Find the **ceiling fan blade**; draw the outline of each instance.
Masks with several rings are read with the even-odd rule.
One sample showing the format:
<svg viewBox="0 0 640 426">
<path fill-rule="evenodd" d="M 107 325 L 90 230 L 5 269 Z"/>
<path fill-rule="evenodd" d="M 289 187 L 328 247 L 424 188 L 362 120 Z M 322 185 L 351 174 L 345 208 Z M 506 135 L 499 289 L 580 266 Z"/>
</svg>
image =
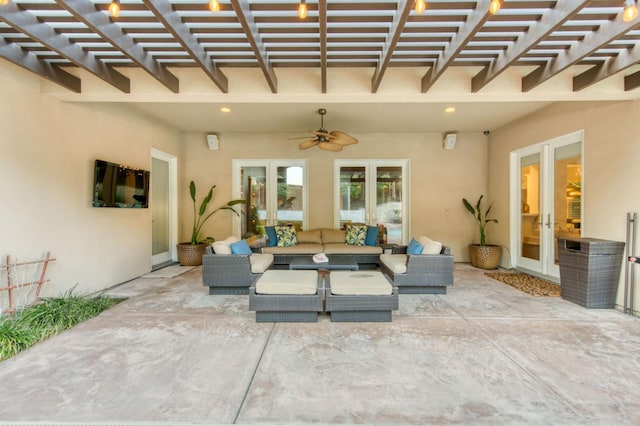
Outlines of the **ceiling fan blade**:
<svg viewBox="0 0 640 426">
<path fill-rule="evenodd" d="M 331 142 L 344 146 L 358 143 L 358 140 L 344 132 L 340 131 L 330 131 L 330 138 Z"/>
<path fill-rule="evenodd" d="M 320 149 L 328 151 L 337 152 L 342 150 L 342 146 L 335 144 L 331 142 L 324 142 L 317 145 Z"/>
<path fill-rule="evenodd" d="M 299 149 L 304 150 L 312 147 L 318 145 L 319 142 L 317 140 L 313 139 L 309 139 L 309 140 L 303 142 L 299 144 Z"/>
</svg>

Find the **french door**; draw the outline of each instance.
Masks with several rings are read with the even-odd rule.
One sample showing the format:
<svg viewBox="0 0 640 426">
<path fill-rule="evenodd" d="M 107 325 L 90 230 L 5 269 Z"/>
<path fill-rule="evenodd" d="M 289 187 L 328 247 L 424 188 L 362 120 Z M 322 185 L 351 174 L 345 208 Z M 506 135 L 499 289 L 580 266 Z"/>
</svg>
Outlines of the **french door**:
<svg viewBox="0 0 640 426">
<path fill-rule="evenodd" d="M 168 262 L 177 260 L 176 248 L 177 240 L 177 161 L 174 156 L 152 149 L 151 156 L 151 197 L 150 202 L 152 221 L 152 267 Z"/>
<path fill-rule="evenodd" d="M 383 224 L 387 243 L 406 244 L 408 235 L 409 215 L 408 201 L 406 196 L 408 192 L 408 182 L 406 178 L 408 171 L 408 160 L 335 160 L 334 166 L 335 176 L 335 201 L 334 226 L 339 229 L 348 223 L 365 223 L 371 226 L 379 226 Z"/>
<path fill-rule="evenodd" d="M 246 204 L 241 204 L 241 216 L 235 219 L 234 226 L 234 233 L 245 238 L 263 238 L 265 231 L 265 226 L 283 224 L 288 224 L 294 226 L 299 230 L 306 229 L 307 217 L 307 169 L 306 160 L 233 160 L 233 197 L 246 200 Z"/>
<path fill-rule="evenodd" d="M 511 159 L 512 181 L 511 211 L 512 219 L 511 246 L 518 249 L 512 251 L 512 262 L 517 268 L 529 271 L 558 280 L 559 274 L 557 247 L 557 239 L 561 237 L 579 238 L 583 227 L 582 208 L 582 179 L 583 166 L 582 146 L 583 132 L 576 132 L 512 153 Z"/>
</svg>

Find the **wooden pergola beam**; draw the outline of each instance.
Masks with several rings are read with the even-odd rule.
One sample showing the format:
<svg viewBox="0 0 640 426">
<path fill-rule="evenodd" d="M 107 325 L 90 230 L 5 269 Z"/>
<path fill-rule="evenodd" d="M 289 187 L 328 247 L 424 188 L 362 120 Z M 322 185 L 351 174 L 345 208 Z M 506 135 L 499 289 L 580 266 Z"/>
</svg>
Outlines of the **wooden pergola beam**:
<svg viewBox="0 0 640 426">
<path fill-rule="evenodd" d="M 327 31 L 327 0 L 319 0 L 318 3 L 319 28 L 320 44 L 320 60 L 321 82 L 321 89 L 323 94 L 327 93 L 327 44 L 328 40 Z"/>
</svg>

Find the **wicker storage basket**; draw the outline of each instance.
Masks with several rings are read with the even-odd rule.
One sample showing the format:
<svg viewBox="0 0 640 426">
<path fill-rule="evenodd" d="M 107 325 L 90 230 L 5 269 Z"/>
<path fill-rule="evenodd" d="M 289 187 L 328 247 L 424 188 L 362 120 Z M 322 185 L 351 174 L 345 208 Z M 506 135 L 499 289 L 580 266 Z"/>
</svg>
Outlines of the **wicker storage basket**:
<svg viewBox="0 0 640 426">
<path fill-rule="evenodd" d="M 624 243 L 590 238 L 574 239 L 558 238 L 558 247 L 561 287 L 561 294 L 562 298 L 588 308 L 598 308 L 611 309 L 615 307 L 615 303 L 623 258 Z"/>
</svg>

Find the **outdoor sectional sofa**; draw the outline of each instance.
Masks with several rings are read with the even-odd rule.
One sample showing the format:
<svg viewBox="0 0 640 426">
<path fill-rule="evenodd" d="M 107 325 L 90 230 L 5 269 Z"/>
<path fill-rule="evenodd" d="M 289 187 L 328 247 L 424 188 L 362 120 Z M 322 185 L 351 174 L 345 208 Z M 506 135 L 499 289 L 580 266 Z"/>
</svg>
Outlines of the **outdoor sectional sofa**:
<svg viewBox="0 0 640 426">
<path fill-rule="evenodd" d="M 271 268 L 273 263 L 273 255 L 267 254 L 214 254 L 211 247 L 207 247 L 207 253 L 203 256 L 202 277 L 204 286 L 209 287 L 209 294 L 213 295 L 236 294 L 249 294 L 249 287 L 256 282 L 259 277 L 267 270 Z"/>
<path fill-rule="evenodd" d="M 261 248 L 262 253 L 273 254 L 274 258 L 273 269 L 288 269 L 292 259 L 296 257 L 304 256 L 308 256 L 320 253 L 324 253 L 328 255 L 341 256 L 349 255 L 354 257 L 360 269 L 377 269 L 380 255 L 384 252 L 381 246 L 375 245 L 356 245 L 346 244 L 346 231 L 323 228 L 306 231 L 297 231 L 295 245 L 285 247 L 273 245 Z"/>
<path fill-rule="evenodd" d="M 439 254 L 407 254 L 407 246 L 398 246 L 393 249 L 391 254 L 381 254 L 380 259 L 380 271 L 391 281 L 392 285 L 397 286 L 400 294 L 446 294 L 446 287 L 453 284 L 453 278 L 454 260 L 449 247 L 443 245 Z"/>
</svg>

